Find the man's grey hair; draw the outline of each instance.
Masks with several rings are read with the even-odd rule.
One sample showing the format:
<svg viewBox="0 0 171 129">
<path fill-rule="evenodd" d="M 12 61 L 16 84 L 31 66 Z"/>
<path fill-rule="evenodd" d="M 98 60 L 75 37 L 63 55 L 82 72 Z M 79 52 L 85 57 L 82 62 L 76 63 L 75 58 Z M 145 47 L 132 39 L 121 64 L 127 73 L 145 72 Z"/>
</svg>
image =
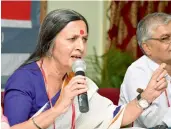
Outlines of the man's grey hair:
<svg viewBox="0 0 171 129">
<path fill-rule="evenodd" d="M 146 16 L 138 23 L 137 28 L 136 34 L 138 42 L 139 45 L 142 50 L 143 50 L 142 47 L 142 43 L 149 39 L 150 38 L 152 38 L 153 32 L 153 30 L 159 26 L 159 25 L 168 24 L 171 20 L 171 14 L 162 13 L 160 12 L 155 12 L 157 13 L 153 13 L 149 14 Z"/>
</svg>

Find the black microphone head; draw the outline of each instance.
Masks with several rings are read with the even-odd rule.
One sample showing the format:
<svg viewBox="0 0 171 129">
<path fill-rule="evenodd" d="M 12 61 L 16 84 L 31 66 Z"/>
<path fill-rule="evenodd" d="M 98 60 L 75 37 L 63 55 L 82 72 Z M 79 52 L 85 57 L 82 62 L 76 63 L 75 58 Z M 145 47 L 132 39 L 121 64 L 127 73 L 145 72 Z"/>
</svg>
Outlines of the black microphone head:
<svg viewBox="0 0 171 129">
<path fill-rule="evenodd" d="M 72 65 L 72 70 L 75 74 L 77 71 L 84 71 L 85 73 L 86 68 L 86 64 L 84 60 L 81 59 L 77 59 Z"/>
</svg>

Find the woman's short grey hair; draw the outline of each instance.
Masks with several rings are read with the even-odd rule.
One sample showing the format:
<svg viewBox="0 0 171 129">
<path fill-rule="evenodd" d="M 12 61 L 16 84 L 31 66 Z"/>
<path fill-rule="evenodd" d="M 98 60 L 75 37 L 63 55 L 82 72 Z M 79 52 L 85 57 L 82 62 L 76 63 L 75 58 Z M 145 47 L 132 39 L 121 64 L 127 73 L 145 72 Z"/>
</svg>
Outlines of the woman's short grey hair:
<svg viewBox="0 0 171 129">
<path fill-rule="evenodd" d="M 138 23 L 137 28 L 136 34 L 138 42 L 139 45 L 142 50 L 143 50 L 142 47 L 142 43 L 146 41 L 150 38 L 152 38 L 153 32 L 153 31 L 156 27 L 160 25 L 167 24 L 171 21 L 171 14 L 162 13 L 160 12 L 155 12 L 157 13 L 153 13 L 149 14 L 146 16 Z"/>
</svg>

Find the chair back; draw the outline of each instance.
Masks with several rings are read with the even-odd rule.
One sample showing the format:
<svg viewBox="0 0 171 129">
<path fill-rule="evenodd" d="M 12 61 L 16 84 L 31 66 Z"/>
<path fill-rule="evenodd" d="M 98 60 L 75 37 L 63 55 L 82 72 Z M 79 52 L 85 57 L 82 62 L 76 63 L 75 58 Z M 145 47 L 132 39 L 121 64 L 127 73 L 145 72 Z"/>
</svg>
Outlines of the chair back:
<svg viewBox="0 0 171 129">
<path fill-rule="evenodd" d="M 109 99 L 116 105 L 118 105 L 119 98 L 120 92 L 120 88 L 99 88 L 98 93 L 103 96 Z"/>
</svg>

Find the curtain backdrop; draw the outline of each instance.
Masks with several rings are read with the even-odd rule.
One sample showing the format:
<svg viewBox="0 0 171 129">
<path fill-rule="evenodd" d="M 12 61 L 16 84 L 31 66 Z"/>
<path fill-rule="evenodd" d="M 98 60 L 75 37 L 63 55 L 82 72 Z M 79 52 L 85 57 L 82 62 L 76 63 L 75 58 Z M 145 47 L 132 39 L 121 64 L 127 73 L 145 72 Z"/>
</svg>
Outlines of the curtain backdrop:
<svg viewBox="0 0 171 129">
<path fill-rule="evenodd" d="M 142 56 L 142 53 L 138 46 L 135 35 L 136 33 L 136 27 L 138 22 L 146 15 L 150 13 L 157 12 L 165 12 L 171 14 L 171 1 L 128 1 L 112 1 L 108 10 L 109 17 L 110 23 L 110 28 L 108 31 L 109 44 L 108 44 L 107 48 L 111 48 L 113 44 L 114 45 L 118 48 L 122 49 L 120 50 L 131 52 L 135 58 Z"/>
</svg>

